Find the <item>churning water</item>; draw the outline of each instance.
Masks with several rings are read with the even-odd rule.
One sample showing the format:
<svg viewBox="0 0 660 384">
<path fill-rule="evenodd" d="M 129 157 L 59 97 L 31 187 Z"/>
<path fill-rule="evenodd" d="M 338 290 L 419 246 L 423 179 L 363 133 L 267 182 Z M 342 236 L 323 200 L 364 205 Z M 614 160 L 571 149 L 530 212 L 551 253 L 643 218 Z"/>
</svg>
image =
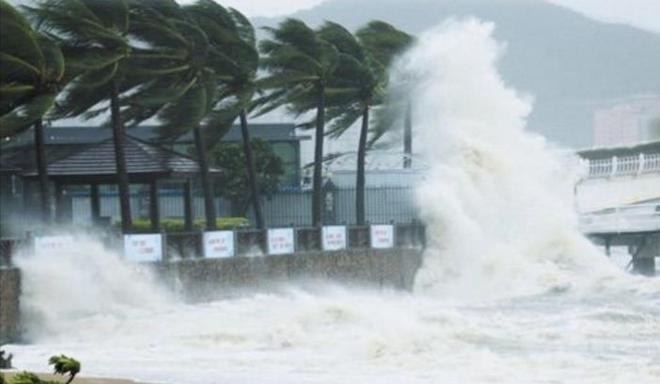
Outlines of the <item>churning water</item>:
<svg viewBox="0 0 660 384">
<path fill-rule="evenodd" d="M 397 73 L 412 84 L 417 144 L 431 168 L 426 182 L 419 187 L 418 201 L 428 226 L 429 247 L 413 293 L 369 291 L 322 284 L 311 288 L 284 287 L 275 292 L 200 304 L 183 304 L 164 295 L 149 281 L 149 276 L 117 261 L 117 257 L 86 240 L 52 264 L 26 257 L 22 262 L 25 276 L 24 302 L 31 319 L 28 332 L 33 344 L 9 346 L 19 367 L 40 370 L 50 354 L 67 353 L 82 360 L 85 373 L 178 384 L 247 383 L 660 383 L 660 280 L 629 276 L 616 268 L 578 233 L 573 207 L 571 171 L 562 167 L 554 150 L 544 140 L 523 130 L 531 102 L 504 85 L 495 68 L 503 49 L 491 38 L 492 26 L 475 20 L 447 23 L 421 37 L 417 47 L 399 62 Z"/>
</svg>

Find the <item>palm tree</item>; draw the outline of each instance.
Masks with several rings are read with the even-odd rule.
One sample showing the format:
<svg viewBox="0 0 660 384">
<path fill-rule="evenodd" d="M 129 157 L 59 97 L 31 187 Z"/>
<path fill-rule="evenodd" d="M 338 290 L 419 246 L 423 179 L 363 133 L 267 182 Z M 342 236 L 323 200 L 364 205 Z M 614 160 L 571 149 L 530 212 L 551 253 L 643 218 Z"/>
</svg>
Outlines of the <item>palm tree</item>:
<svg viewBox="0 0 660 384">
<path fill-rule="evenodd" d="M 358 31 L 357 35 L 362 45 L 378 63 L 389 71 L 394 59 L 413 44 L 414 38 L 408 34 L 383 21 L 372 21 Z M 400 102 L 392 103 L 392 99 L 386 102 L 390 114 L 394 111 L 397 115 L 402 111 L 404 115 L 403 119 L 404 129 L 404 168 L 408 168 L 411 166 L 412 144 L 412 108 L 410 98 L 406 97 L 403 103 Z M 384 131 L 379 129 L 373 137 L 371 144 L 381 136 Z M 385 124 L 390 124 L 391 116 L 385 117 Z M 393 104 L 397 104 L 397 108 L 392 108 Z"/>
<path fill-rule="evenodd" d="M 312 226 L 322 226 L 322 180 L 323 146 L 325 130 L 326 88 L 337 66 L 339 54 L 334 46 L 324 40 L 312 29 L 298 19 L 286 19 L 276 28 L 265 28 L 271 38 L 261 41 L 260 48 L 266 56 L 261 60 L 262 68 L 267 71 L 267 76 L 258 82 L 260 87 L 270 92 L 256 101 L 262 104 L 259 115 L 288 104 L 290 110 L 299 114 L 307 111 L 311 103 L 316 106 L 315 142 L 312 207 Z"/>
<path fill-rule="evenodd" d="M 155 78 L 144 84 L 132 95 L 125 99 L 130 123 L 136 124 L 150 117 L 157 116 L 161 123 L 160 130 L 160 137 L 176 137 L 192 131 L 199 164 L 204 197 L 206 228 L 210 230 L 216 229 L 216 213 L 207 155 L 202 129 L 202 122 L 208 118 L 214 107 L 225 95 L 218 91 L 219 82 L 216 64 L 219 60 L 216 53 L 212 50 L 206 33 L 195 23 L 186 10 L 172 0 L 151 0 L 141 3 L 139 13 L 142 20 L 148 25 L 157 24 L 161 26 L 161 31 L 146 29 L 136 33 L 141 39 L 153 46 L 166 48 L 170 51 L 181 53 L 180 62 L 185 69 L 169 75 Z"/>
<path fill-rule="evenodd" d="M 207 148 L 215 144 L 227 131 L 236 117 L 240 115 L 253 202 L 258 227 L 263 228 L 263 221 L 259 204 L 254 164 L 247 127 L 246 109 L 252 101 L 258 61 L 253 28 L 244 16 L 235 10 L 225 8 L 210 0 L 202 0 L 182 8 L 172 0 L 151 0 L 142 4 L 141 15 L 168 30 L 167 34 L 139 34 L 142 41 L 146 41 L 155 46 L 167 47 L 171 50 L 185 52 L 183 61 L 188 68 L 171 76 L 160 77 L 146 84 L 126 100 L 130 122 L 135 124 L 156 115 L 162 123 L 160 137 L 175 137 L 192 131 L 199 163 L 205 204 L 206 227 L 211 230 L 216 227 L 213 188 L 210 181 Z"/>
<path fill-rule="evenodd" d="M 154 45 L 169 46 L 171 50 L 186 52 L 184 61 L 189 68 L 172 76 L 156 79 L 142 87 L 126 101 L 130 106 L 127 112 L 134 124 L 156 115 L 163 124 L 160 131 L 161 137 L 174 137 L 193 131 L 204 193 L 206 224 L 207 229 L 214 229 L 216 225 L 212 186 L 210 180 L 207 153 L 207 148 L 215 144 L 227 131 L 236 117 L 240 115 L 253 202 L 258 227 L 263 229 L 263 221 L 259 204 L 254 164 L 247 127 L 246 107 L 251 103 L 258 64 L 258 54 L 255 47 L 254 31 L 245 17 L 237 11 L 225 8 L 210 0 L 202 0 L 182 8 L 172 0 L 151 0 L 144 7 L 150 18 L 179 38 L 166 41 L 161 34 L 141 36 L 142 40 Z"/>
<path fill-rule="evenodd" d="M 50 221 L 50 195 L 48 185 L 47 161 L 44 142 L 43 117 L 53 108 L 57 94 L 65 81 L 65 63 L 61 50 L 50 40 L 33 29 L 26 19 L 14 8 L 3 0 L 0 0 L 0 34 L 5 37 L 0 40 L 0 62 L 2 69 L 0 76 L 0 138 L 9 137 L 33 125 L 37 168 L 39 177 L 39 184 L 42 220 Z"/>
<path fill-rule="evenodd" d="M 201 0 L 185 8 L 202 30 L 206 31 L 213 50 L 219 54 L 221 61 L 220 65 L 222 89 L 228 91 L 231 97 L 213 113 L 220 119 L 224 118 L 227 124 L 231 124 L 238 115 L 240 121 L 243 149 L 246 161 L 246 168 L 251 194 L 252 206 L 256 221 L 257 228 L 264 229 L 264 223 L 259 196 L 259 190 L 254 158 L 247 121 L 247 111 L 251 106 L 255 92 L 257 72 L 259 65 L 259 56 L 256 46 L 256 40 L 253 26 L 245 16 L 233 8 L 226 9 L 212 0 Z"/>
<path fill-rule="evenodd" d="M 386 75 L 385 71 L 365 50 L 357 39 L 347 30 L 338 24 L 331 22 L 326 22 L 319 31 L 319 36 L 334 45 L 340 53 L 339 66 L 330 82 L 333 87 L 343 90 L 329 100 L 328 120 L 332 121 L 328 134 L 334 137 L 340 136 L 361 117 L 362 121 L 358 144 L 357 159 L 356 202 L 356 223 L 362 226 L 365 222 L 365 164 L 367 137 L 369 126 L 369 114 L 371 106 L 380 103 L 383 80 Z"/>
<path fill-rule="evenodd" d="M 338 24 L 327 21 L 318 33 L 321 37 L 335 46 L 340 53 L 340 63 L 331 82 L 332 87 L 337 88 L 329 102 L 328 118 L 332 123 L 328 133 L 334 136 L 340 136 L 361 117 L 361 124 L 357 154 L 356 191 L 356 224 L 365 225 L 365 165 L 371 108 L 384 102 L 385 92 L 389 79 L 388 72 L 391 61 L 409 42 L 407 35 L 388 24 L 380 21 L 372 21 L 357 32 L 355 36 Z"/>
<path fill-rule="evenodd" d="M 49 365 L 53 365 L 54 373 L 60 375 L 68 375 L 68 378 L 65 384 L 70 384 L 74 380 L 75 376 L 79 373 L 81 368 L 81 364 L 76 360 L 70 357 L 63 355 L 57 356 L 51 356 L 49 359 Z"/>
<path fill-rule="evenodd" d="M 42 0 L 35 6 L 25 7 L 40 28 L 59 44 L 70 65 L 66 69 L 71 71 L 72 80 L 65 90 L 64 95 L 58 106 L 59 117 L 80 116 L 90 118 L 108 110 L 102 103 L 109 101 L 120 201 L 122 228 L 126 232 L 132 228 L 129 182 L 124 151 L 125 133 L 119 96 L 156 76 L 175 73 L 184 69 L 179 65 L 180 53 L 131 45 L 131 23 L 134 9 L 139 9 L 140 1 L 130 3 L 135 8 L 130 9 L 128 0 L 99 1 L 95 0 Z M 160 25 L 141 22 L 134 26 L 138 32 L 163 30 Z"/>
</svg>

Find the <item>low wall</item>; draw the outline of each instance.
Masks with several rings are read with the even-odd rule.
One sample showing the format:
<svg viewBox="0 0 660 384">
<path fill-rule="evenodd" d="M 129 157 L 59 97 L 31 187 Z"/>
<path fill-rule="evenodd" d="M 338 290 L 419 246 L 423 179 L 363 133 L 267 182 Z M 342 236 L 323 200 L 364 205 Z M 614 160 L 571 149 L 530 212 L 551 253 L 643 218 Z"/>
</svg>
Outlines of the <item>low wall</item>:
<svg viewBox="0 0 660 384">
<path fill-rule="evenodd" d="M 0 267 L 0 345 L 12 341 L 18 336 L 19 324 L 20 273 L 18 269 L 14 268 L 4 268 Z"/>
<path fill-rule="evenodd" d="M 165 284 L 181 293 L 188 299 L 198 301 L 222 295 L 229 295 L 239 290 L 250 289 L 265 290 L 275 285 L 294 281 L 309 280 L 328 280 L 346 284 L 408 290 L 412 288 L 415 275 L 422 262 L 422 250 L 406 248 L 382 249 L 350 249 L 338 251 L 311 251 L 292 254 L 260 257 L 237 257 L 222 259 L 198 259 L 155 263 L 151 265 L 157 275 Z M 20 271 L 16 268 L 0 268 L 0 345 L 15 340 L 19 336 L 20 320 L 19 300 L 20 296 Z"/>
<path fill-rule="evenodd" d="M 415 275 L 422 262 L 421 250 L 404 248 L 382 250 L 370 249 L 350 249 L 330 252 L 313 251 L 284 255 L 274 255 L 262 257 L 238 257 L 223 259 L 202 259 L 153 264 L 157 274 L 165 284 L 181 292 L 186 298 L 197 300 L 227 294 L 243 289 L 265 289 L 281 283 L 304 280 L 324 280 L 357 285 L 408 290 L 412 288 Z"/>
</svg>

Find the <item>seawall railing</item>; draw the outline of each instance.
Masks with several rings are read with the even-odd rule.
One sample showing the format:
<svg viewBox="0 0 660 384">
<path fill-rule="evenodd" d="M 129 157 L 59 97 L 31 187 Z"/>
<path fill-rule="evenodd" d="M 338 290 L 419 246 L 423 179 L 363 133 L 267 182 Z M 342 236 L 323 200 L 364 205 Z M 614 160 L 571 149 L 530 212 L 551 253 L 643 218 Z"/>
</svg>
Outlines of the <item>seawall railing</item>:
<svg viewBox="0 0 660 384">
<path fill-rule="evenodd" d="M 638 175 L 655 172 L 660 172 L 660 153 L 652 153 L 650 154 L 642 154 L 631 156 L 623 156 L 619 157 L 615 156 L 607 159 L 586 160 L 589 169 L 588 178 L 598 178 L 631 175 Z"/>
<path fill-rule="evenodd" d="M 125 259 L 136 261 L 162 261 L 201 258 L 222 258 L 260 255 L 291 254 L 296 252 L 351 249 L 425 247 L 426 243 L 425 227 L 420 221 L 413 221 L 405 224 L 399 223 L 379 224 L 359 226 L 336 225 L 320 227 L 281 227 L 262 230 L 245 228 L 216 231 L 162 232 L 144 232 L 122 235 L 118 233 L 106 233 L 106 237 L 102 240 L 116 249 L 123 249 Z M 13 265 L 12 260 L 21 249 L 31 248 L 33 252 L 46 252 L 54 248 L 65 248 L 74 244 L 73 236 L 64 234 L 52 235 L 28 233 L 25 237 L 0 239 L 0 267 Z"/>
</svg>

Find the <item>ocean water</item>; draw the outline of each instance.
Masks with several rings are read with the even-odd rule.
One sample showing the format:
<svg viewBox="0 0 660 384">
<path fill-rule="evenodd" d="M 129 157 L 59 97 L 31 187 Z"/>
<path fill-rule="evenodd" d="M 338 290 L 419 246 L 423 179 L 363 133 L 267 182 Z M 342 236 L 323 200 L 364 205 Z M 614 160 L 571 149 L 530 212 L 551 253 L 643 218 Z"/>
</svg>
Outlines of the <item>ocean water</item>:
<svg viewBox="0 0 660 384">
<path fill-rule="evenodd" d="M 416 145 L 429 166 L 428 175 L 418 189 L 417 200 L 427 226 L 429 244 L 412 293 L 342 287 L 326 282 L 284 285 L 269 292 L 254 293 L 208 303 L 186 304 L 157 286 L 146 272 L 126 263 L 91 239 L 79 237 L 76 248 L 42 258 L 28 255 L 17 260 L 24 272 L 24 298 L 28 344 L 5 346 L 15 354 L 15 365 L 22 369 L 45 370 L 48 356 L 60 352 L 82 360 L 84 374 L 131 378 L 154 383 L 190 384 L 211 383 L 660 383 L 660 280 L 629 275 L 595 248 L 578 232 L 572 192 L 576 174 L 560 160 L 559 149 L 525 130 L 525 121 L 534 101 L 504 83 L 497 72 L 497 61 L 506 47 L 492 38 L 493 25 L 475 20 L 449 21 L 421 36 L 417 46 L 397 62 L 393 81 L 408 82 L 407 92 L 413 96 Z"/>
</svg>

